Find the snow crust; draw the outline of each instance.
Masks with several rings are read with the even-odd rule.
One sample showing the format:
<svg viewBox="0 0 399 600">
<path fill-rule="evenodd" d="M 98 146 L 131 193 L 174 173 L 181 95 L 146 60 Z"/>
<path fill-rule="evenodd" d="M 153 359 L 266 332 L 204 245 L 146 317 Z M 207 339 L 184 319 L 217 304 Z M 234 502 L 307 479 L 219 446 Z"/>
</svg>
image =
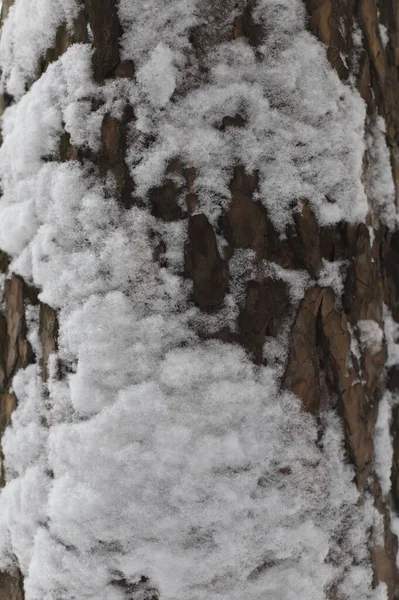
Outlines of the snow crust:
<svg viewBox="0 0 399 600">
<path fill-rule="evenodd" d="M 365 109 L 357 93 L 342 84 L 327 62 L 324 48 L 305 30 L 303 5 L 293 0 L 260 0 L 254 18 L 264 23 L 267 35 L 257 57 L 245 40 L 211 45 L 205 57 L 209 77 L 198 90 L 184 79 L 184 69 L 196 75 L 200 59 L 191 56 L 190 28 L 205 22 L 200 3 L 182 0 L 119 2 L 119 13 L 124 28 L 123 57 L 136 61 L 137 82 L 114 80 L 98 89 L 90 79 L 91 47 L 75 44 L 24 93 L 35 74 L 38 58 L 51 43 L 60 22 L 72 19 L 75 3 L 40 0 L 41 20 L 24 18 L 34 6 L 27 0 L 17 0 L 4 26 L 0 46 L 3 86 L 19 100 L 4 113 L 0 173 L 3 194 L 0 204 L 0 247 L 13 256 L 11 269 L 42 289 L 40 299 L 59 311 L 60 351 L 50 359 L 50 381 L 43 387 L 37 365 L 18 372 L 13 383 L 19 404 L 2 442 L 8 483 L 0 495 L 0 568 L 10 568 L 16 556 L 25 578 L 26 600 L 123 600 L 119 578 L 132 584 L 147 576 L 164 600 L 295 600 L 321 600 L 335 583 L 342 598 L 384 600 L 385 587 L 373 589 L 366 534 L 376 519 L 370 498 L 361 505 L 343 447 L 342 426 L 332 409 L 325 410 L 322 438 L 312 417 L 302 412 L 298 398 L 279 392 L 280 366 L 255 367 L 239 347 L 198 339 L 198 323 L 211 328 L 234 323 L 243 298 L 242 275 L 251 273 L 251 251 L 236 251 L 230 262 L 231 289 L 220 315 L 204 317 L 190 302 L 190 282 L 182 278 L 186 222 L 158 223 L 146 207 L 123 211 L 112 196 L 113 180 L 102 182 L 90 164 L 59 161 L 60 138 L 65 128 L 74 145 L 99 150 L 101 122 L 106 111 L 118 117 L 128 99 L 138 119 L 132 128 L 127 159 L 140 196 L 161 182 L 168 161 L 178 155 L 198 172 L 195 186 L 200 210 L 214 223 L 230 199 L 229 184 L 234 164 L 259 173 L 258 198 L 266 207 L 277 228 L 283 231 L 301 197 L 309 199 L 321 224 L 364 220 L 368 206 L 361 182 Z M 266 263 L 264 272 L 287 281 L 293 302 L 299 302 L 311 280 L 309 276 Z M 321 278 L 339 292 L 341 264 L 325 263 Z M 247 126 L 220 131 L 223 116 L 242 115 Z M 153 252 L 160 239 L 165 240 L 167 269 L 152 260 Z M 268 340 L 268 351 L 280 358 L 288 348 Z M 38 354 L 35 314 L 30 310 L 31 340 Z M 101 101 L 97 110 L 92 109 L 91 97 Z M 57 378 L 59 362 L 67 375 Z M 30 58 L 18 54 L 21 46 Z"/>
</svg>

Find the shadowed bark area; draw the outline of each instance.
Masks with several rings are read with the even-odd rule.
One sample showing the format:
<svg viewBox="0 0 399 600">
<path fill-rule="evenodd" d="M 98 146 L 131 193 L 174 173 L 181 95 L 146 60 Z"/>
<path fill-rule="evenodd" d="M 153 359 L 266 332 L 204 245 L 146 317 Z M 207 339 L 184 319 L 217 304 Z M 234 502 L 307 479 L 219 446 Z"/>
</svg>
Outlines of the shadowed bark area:
<svg viewBox="0 0 399 600">
<path fill-rule="evenodd" d="M 217 247 L 215 233 L 207 218 L 202 214 L 198 214 L 190 218 L 188 228 L 188 242 L 185 250 L 186 266 L 193 281 L 193 293 L 194 299 L 198 306 L 204 309 L 209 309 L 216 308 L 221 305 L 228 287 L 228 270 L 227 263 L 221 259 Z"/>
<path fill-rule="evenodd" d="M 19 570 L 15 569 L 12 573 L 0 573 L 0 600 L 23 600 L 24 596 L 23 587 L 23 583 L 21 574 Z"/>
<path fill-rule="evenodd" d="M 85 4 L 87 11 L 89 23 L 93 37 L 93 46 L 94 50 L 93 59 L 94 78 L 100 83 L 113 74 L 120 61 L 119 56 L 119 41 L 122 31 L 117 12 L 117 5 L 116 0 L 86 0 Z"/>
<path fill-rule="evenodd" d="M 205 313 L 214 314 L 222 307 L 230 286 L 229 263 L 237 250 L 252 249 L 254 269 L 266 260 L 286 269 L 305 271 L 313 282 L 297 305 L 290 296 L 287 283 L 277 276 L 253 275 L 244 283 L 244 297 L 234 332 L 226 327 L 214 336 L 228 343 L 241 344 L 257 365 L 268 364 L 263 350 L 266 339 L 277 339 L 290 319 L 289 349 L 280 386 L 300 396 L 304 409 L 318 418 L 328 398 L 332 397 L 343 420 L 347 453 L 353 465 L 362 502 L 366 493 L 372 494 L 383 521 L 384 544 L 369 544 L 376 582 L 387 583 L 389 600 L 399 599 L 399 573 L 396 565 L 397 539 L 391 531 L 390 508 L 399 509 L 399 409 L 394 409 L 392 427 L 394 451 L 391 496 L 384 499 L 373 469 L 373 438 L 379 403 L 386 388 L 399 391 L 399 373 L 394 369 L 385 373 L 387 350 L 385 340 L 378 350 L 363 347 L 359 357 L 353 356 L 352 339 L 359 340 L 358 321 L 371 320 L 383 328 L 383 304 L 387 305 L 395 320 L 399 322 L 399 234 L 390 232 L 378 219 L 374 221 L 374 240 L 367 229 L 374 217 L 371 213 L 368 223 L 355 226 L 344 222 L 330 228 L 320 227 L 305 197 L 283 237 L 278 234 L 263 204 L 257 200 L 258 173 L 248 173 L 241 164 L 232 165 L 229 203 L 217 226 L 199 212 L 195 188 L 196 172 L 180 157 L 166 167 L 162 183 L 151 189 L 148 195 L 152 216 L 167 224 L 177 221 L 187 221 L 187 237 L 184 249 L 185 277 L 192 282 L 192 302 Z M 369 128 L 378 113 L 385 118 L 391 161 L 399 206 L 399 11 L 395 0 L 377 4 L 376 0 L 306 0 L 309 30 L 325 44 L 329 61 L 341 79 L 346 82 L 355 72 L 356 85 L 367 106 Z M 0 436 L 8 425 L 17 401 L 11 390 L 12 378 L 16 371 L 35 361 L 40 361 L 43 382 L 49 378 L 49 358 L 58 348 L 58 324 L 56 311 L 38 300 L 37 290 L 31 288 L 19 277 L 14 275 L 5 283 L 5 313 L 0 315 Z M 121 62 L 119 42 L 122 33 L 115 0 L 86 0 L 71 34 L 63 24 L 58 30 L 54 45 L 42 58 L 41 73 L 74 42 L 89 42 L 88 25 L 92 33 L 94 79 L 99 84 L 112 77 L 135 78 L 135 65 L 130 61 Z M 106 113 L 101 124 L 101 147 L 97 154 L 89 155 L 101 178 L 113 177 L 115 195 L 126 210 L 144 200 L 135 196 L 135 185 L 127 165 L 128 127 L 136 119 L 128 103 L 120 119 Z M 201 66 L 212 45 L 219 21 L 224 24 L 219 35 L 225 40 L 245 38 L 255 51 L 261 44 L 266 30 L 254 18 L 256 3 L 249 0 L 239 16 L 233 14 L 228 28 L 224 26 L 231 3 L 209 5 L 212 26 L 199 25 L 192 30 L 190 40 L 198 65 L 198 78 L 190 82 L 197 86 L 205 76 Z M 159 597 L 156 588 L 144 574 L 139 584 L 132 584 L 116 576 L 112 584 L 130 599 L 153 600 Z M 344 287 L 340 296 L 329 286 L 315 283 L 323 269 L 323 260 L 345 262 Z M 12 574 L 0 573 L 0 600 L 23 600 L 22 574 L 16 569 Z M 42 357 L 36 357 L 26 337 L 26 306 L 39 306 L 39 326 Z M 59 159 L 84 161 L 89 158 L 71 144 L 69 135 L 66 131 L 60 141 Z M 225 116 L 217 126 L 221 131 L 245 126 L 244 116 L 235 114 Z M 358 56 L 352 33 L 358 27 L 364 38 L 364 48 Z M 152 257 L 164 267 L 165 245 L 161 240 Z M 389 41 L 385 47 L 380 38 L 379 19 L 387 26 Z M 0 252 L 0 272 L 7 273 L 9 258 Z M 222 253 L 217 242 L 218 234 L 227 242 Z M 6 16 L 10 2 L 3 0 L 2 19 Z M 327 597 L 331 600 L 341 600 L 331 588 Z M 372 159 L 365 157 L 365 178 Z M 12 99 L 2 97 L 3 110 Z M 1 485 L 6 483 L 2 464 Z"/>
</svg>

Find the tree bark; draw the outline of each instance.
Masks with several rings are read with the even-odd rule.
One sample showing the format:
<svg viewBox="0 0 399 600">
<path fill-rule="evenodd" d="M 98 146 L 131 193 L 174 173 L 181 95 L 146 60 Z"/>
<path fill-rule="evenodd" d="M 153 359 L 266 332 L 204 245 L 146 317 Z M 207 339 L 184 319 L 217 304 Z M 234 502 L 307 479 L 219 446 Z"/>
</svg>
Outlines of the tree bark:
<svg viewBox="0 0 399 600">
<path fill-rule="evenodd" d="M 335 398 L 336 410 L 344 424 L 346 449 L 360 494 L 360 504 L 370 494 L 383 521 L 383 543 L 370 533 L 370 551 L 375 583 L 386 582 L 389 600 L 399 599 L 398 542 L 391 526 L 391 515 L 399 509 L 399 408 L 394 406 L 391 429 L 393 452 L 391 490 L 385 497 L 374 468 L 374 435 L 380 402 L 387 390 L 394 394 L 399 388 L 398 365 L 387 366 L 387 343 L 384 337 L 377 349 L 363 344 L 355 358 L 352 343 L 361 339 L 361 322 L 372 321 L 384 330 L 384 305 L 399 324 L 398 229 L 389 229 L 369 197 L 369 211 L 364 224 L 341 222 L 333 226 L 320 226 L 308 199 L 300 200 L 300 209 L 282 237 L 275 228 L 265 206 L 257 199 L 258 173 L 248 173 L 242 164 L 233 165 L 229 205 L 224 210 L 217 232 L 205 214 L 199 212 L 195 184 L 198 174 L 183 156 L 168 164 L 161 183 L 157 183 L 147 195 L 151 212 L 161 223 L 187 222 L 187 237 L 184 250 L 184 277 L 192 283 L 191 301 L 209 319 L 221 308 L 229 289 L 229 274 L 235 253 L 242 248 L 252 250 L 254 272 L 262 261 L 270 261 L 284 269 L 306 273 L 314 283 L 304 290 L 301 301 L 294 305 L 286 282 L 277 276 L 242 276 L 245 294 L 235 327 L 222 327 L 211 335 L 226 344 L 241 345 L 260 368 L 268 364 L 263 350 L 266 338 L 277 338 L 288 315 L 292 316 L 288 350 L 280 386 L 300 397 L 304 409 L 318 419 L 329 398 Z M 309 31 L 325 45 L 328 59 L 342 81 L 356 86 L 367 107 L 366 135 L 371 133 L 379 115 L 386 120 L 386 137 L 399 208 L 399 10 L 395 0 L 338 0 L 306 0 Z M 57 310 L 39 301 L 38 291 L 13 273 L 4 290 L 5 311 L 0 314 L 0 436 L 9 424 L 18 401 L 11 388 L 15 372 L 39 361 L 44 384 L 49 378 L 49 357 L 57 351 L 59 330 Z M 72 31 L 61 25 L 52 48 L 48 49 L 38 68 L 38 79 L 74 42 L 93 43 L 93 79 L 100 85 L 109 80 L 135 77 L 135 66 L 131 60 L 121 60 L 119 41 L 123 33 L 114 0 L 85 1 Z M 134 181 L 126 157 L 129 145 L 128 131 L 137 116 L 127 101 L 121 117 L 105 114 L 101 127 L 101 147 L 98 152 L 72 145 L 67 131 L 60 141 L 58 161 L 92 161 L 104 182 L 111 174 L 115 181 L 115 194 L 125 211 L 144 203 L 136 194 Z M 244 10 L 237 16 L 229 4 L 209 3 L 204 25 L 192 28 L 191 48 L 200 66 L 209 47 L 224 40 L 245 39 L 256 52 L 266 32 L 263 25 L 254 19 L 256 3 L 248 0 Z M 342 292 L 318 283 L 325 261 L 343 261 L 346 267 Z M 19 600 L 23 597 L 20 571 L 0 574 L 0 599 Z M 38 307 L 42 356 L 36 356 L 27 338 L 26 311 L 28 306 Z M 241 128 L 246 123 L 240 114 L 226 114 L 218 129 Z M 362 178 L 366 186 L 372 176 L 374 158 L 369 149 L 364 154 Z M 131 599 L 157 597 L 146 580 L 139 589 L 129 589 Z M 365 45 L 356 59 L 352 33 L 358 22 Z M 153 261 L 165 266 L 166 246 L 161 239 L 153 255 Z M 0 272 L 8 275 L 10 259 L 3 251 L 0 256 Z M 203 74 L 199 68 L 190 86 L 200 86 Z M 2 111 L 14 101 L 6 93 L 1 100 Z M 379 21 L 385 26 L 389 40 L 384 46 Z M 342 600 L 332 589 L 326 592 L 326 599 Z M 2 21 L 6 19 L 10 4 L 3 0 Z M 226 242 L 223 253 L 216 238 L 222 235 Z M 230 27 L 222 27 L 230 10 L 232 15 Z M 198 324 L 197 334 L 207 337 Z M 2 467 L 2 486 L 7 485 Z M 66 376 L 61 364 L 59 376 Z M 178 201 L 184 194 L 186 205 Z"/>
</svg>

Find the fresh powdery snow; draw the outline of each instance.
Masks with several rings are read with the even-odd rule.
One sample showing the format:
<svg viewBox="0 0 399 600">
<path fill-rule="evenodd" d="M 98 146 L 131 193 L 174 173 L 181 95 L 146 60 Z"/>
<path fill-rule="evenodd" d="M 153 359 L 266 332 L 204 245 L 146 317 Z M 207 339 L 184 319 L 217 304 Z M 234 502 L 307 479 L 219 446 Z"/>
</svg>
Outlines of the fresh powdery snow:
<svg viewBox="0 0 399 600">
<path fill-rule="evenodd" d="M 57 28 L 66 22 L 68 26 L 72 26 L 73 19 L 77 16 L 78 6 L 78 0 L 17 0 L 10 8 L 1 32 L 0 56 L 1 80 L 1 85 L 4 91 L 13 96 L 19 98 L 36 77 L 40 57 L 54 44 Z"/>
<path fill-rule="evenodd" d="M 200 340 L 195 331 L 199 323 L 209 328 L 235 323 L 242 292 L 242 275 L 251 271 L 251 251 L 237 251 L 230 262 L 232 287 L 220 315 L 204 317 L 190 302 L 190 282 L 181 277 L 187 223 L 159 223 L 146 208 L 122 209 L 112 197 L 112 180 L 102 183 L 87 163 L 57 161 L 60 137 L 65 127 L 74 145 L 99 149 L 101 120 L 106 112 L 119 116 L 126 99 L 133 105 L 137 119 L 130 139 L 127 160 L 141 196 L 160 183 L 167 163 L 176 155 L 198 171 L 195 187 L 201 210 L 214 223 L 229 200 L 229 184 L 234 163 L 259 172 L 259 196 L 280 231 L 290 222 L 297 199 L 307 197 L 322 224 L 363 220 L 368 206 L 361 182 L 365 109 L 357 93 L 342 84 L 325 58 L 325 49 L 305 30 L 303 6 L 296 0 L 259 0 L 254 18 L 264 23 L 268 34 L 257 56 L 244 40 L 211 44 L 205 56 L 193 58 L 189 38 L 190 28 L 203 25 L 207 2 L 172 0 L 119 0 L 119 12 L 124 29 L 123 56 L 136 61 L 137 81 L 113 80 L 98 88 L 90 79 L 91 48 L 75 44 L 33 84 L 38 58 L 53 41 L 58 24 L 74 17 L 75 2 L 64 0 L 16 0 L 3 27 L 0 49 L 3 88 L 18 101 L 4 112 L 0 170 L 3 195 L 0 204 L 0 247 L 14 258 L 10 268 L 41 289 L 41 299 L 59 311 L 60 351 L 50 359 L 50 382 L 43 386 L 37 365 L 18 372 L 12 384 L 19 403 L 3 439 L 7 484 L 0 495 L 0 568 L 10 568 L 17 560 L 25 579 L 26 600 L 121 600 L 126 597 L 120 580 L 132 585 L 147 577 L 163 600 L 322 600 L 334 584 L 341 598 L 382 600 L 387 597 L 383 584 L 373 590 L 366 535 L 377 516 L 369 497 L 360 506 L 351 468 L 345 461 L 342 426 L 332 409 L 323 414 L 324 434 L 320 440 L 316 422 L 301 410 L 299 399 L 279 391 L 279 366 L 254 367 L 242 349 L 219 342 Z M 288 282 L 293 300 L 298 302 L 311 279 L 271 264 L 264 269 Z M 388 473 L 382 457 L 389 414 L 387 398 L 376 429 L 383 432 L 376 452 L 384 493 L 388 488 Z M 381 337 L 373 322 L 362 322 L 362 343 L 377 349 Z M 325 263 L 322 278 L 339 291 L 341 265 Z M 221 132 L 219 127 L 225 115 L 241 115 L 247 126 Z M 167 269 L 151 260 L 160 237 L 166 242 Z M 277 359 L 288 352 L 283 340 L 268 340 L 264 348 Z M 198 59 L 206 61 L 209 75 L 199 88 L 194 87 Z M 28 313 L 31 342 L 38 355 L 37 314 Z M 380 175 L 384 208 L 391 198 L 390 181 Z M 60 361 L 66 374 L 61 381 L 56 376 Z M 93 112 L 91 97 L 98 97 L 100 108 Z M 382 165 L 387 151 L 377 142 Z"/>
<path fill-rule="evenodd" d="M 125 36 L 124 55 L 138 59 L 138 92 L 142 100 L 137 108 L 136 136 L 129 150 L 129 157 L 139 194 L 145 194 L 149 188 L 160 182 L 168 160 L 181 154 L 190 166 L 195 166 L 199 173 L 195 186 L 201 209 L 212 222 L 217 218 L 221 206 L 228 203 L 232 164 L 239 162 L 250 172 L 257 170 L 260 178 L 259 198 L 267 207 L 276 227 L 283 229 L 292 216 L 292 205 L 300 198 L 308 198 L 322 223 L 330 224 L 342 219 L 354 221 L 363 219 L 367 211 L 367 201 L 361 181 L 365 109 L 358 95 L 342 85 L 327 61 L 323 47 L 303 27 L 303 8 L 300 2 L 265 0 L 257 3 L 256 17 L 265 23 L 267 34 L 264 44 L 257 49 L 260 60 L 246 42 L 241 40 L 215 45 L 206 56 L 210 75 L 201 87 L 185 94 L 185 83 L 180 81 L 179 70 L 182 61 L 180 25 L 175 37 L 171 39 L 169 21 L 165 36 L 169 43 L 168 52 L 164 43 L 157 40 L 147 50 L 147 61 L 142 66 L 142 35 L 136 48 L 135 37 Z M 245 120 L 246 126 L 221 133 L 218 129 L 224 116 L 237 113 Z M 122 21 L 128 25 L 140 9 L 140 3 L 121 2 Z M 172 92 L 171 86 L 173 80 L 181 100 L 164 104 Z M 151 134 L 156 142 L 146 151 L 143 140 Z M 154 21 L 158 28 L 162 12 Z M 147 72 L 152 63 L 153 79 Z"/>
</svg>

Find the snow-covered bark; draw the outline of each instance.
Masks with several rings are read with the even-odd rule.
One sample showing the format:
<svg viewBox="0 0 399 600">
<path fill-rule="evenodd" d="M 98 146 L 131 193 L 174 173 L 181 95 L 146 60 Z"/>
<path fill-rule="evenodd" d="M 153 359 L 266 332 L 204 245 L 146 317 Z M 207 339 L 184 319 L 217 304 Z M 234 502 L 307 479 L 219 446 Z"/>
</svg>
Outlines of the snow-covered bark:
<svg viewBox="0 0 399 600">
<path fill-rule="evenodd" d="M 8 106 L 2 118 L 0 248 L 7 254 L 4 328 L 5 344 L 2 402 L 19 403 L 2 438 L 6 484 L 0 495 L 0 569 L 21 569 L 26 600 L 150 600 L 247 600 L 393 599 L 398 582 L 390 523 L 392 445 L 389 434 L 396 395 L 386 389 L 386 374 L 395 367 L 395 322 L 390 312 L 398 296 L 384 261 L 397 227 L 394 183 L 386 137 L 393 129 L 365 98 L 355 68 L 344 83 L 328 61 L 325 46 L 308 31 L 305 8 L 300 0 L 218 1 L 192 0 L 96 2 L 14 0 L 5 21 L 0 44 L 3 96 Z M 344 61 L 358 66 L 363 42 L 358 29 L 349 32 L 353 48 Z"/>
</svg>

